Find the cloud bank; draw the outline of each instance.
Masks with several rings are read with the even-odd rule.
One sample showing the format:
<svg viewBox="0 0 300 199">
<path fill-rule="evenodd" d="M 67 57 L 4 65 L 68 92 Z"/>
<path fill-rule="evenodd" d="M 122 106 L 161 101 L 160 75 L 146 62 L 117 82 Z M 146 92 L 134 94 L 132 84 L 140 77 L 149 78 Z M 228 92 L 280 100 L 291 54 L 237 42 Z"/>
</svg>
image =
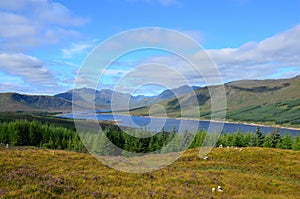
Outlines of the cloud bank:
<svg viewBox="0 0 300 199">
<path fill-rule="evenodd" d="M 33 47 L 50 44 L 56 44 L 65 39 L 77 37 L 81 34 L 73 28 L 75 28 L 86 23 L 87 19 L 77 17 L 68 9 L 60 3 L 53 2 L 46 0 L 21 0 L 23 1 L 15 0 L 8 1 L 0 1 L 0 26 L 2 27 L 0 30 L 0 51 L 23 52 Z"/>
<path fill-rule="evenodd" d="M 214 74 L 210 73 L 209 69 L 207 66 L 212 60 L 216 65 L 224 82 L 243 79 L 254 79 L 277 78 L 289 78 L 300 74 L 300 25 L 299 25 L 258 42 L 248 42 L 238 48 L 211 49 L 198 51 L 192 54 L 186 54 L 186 58 L 194 60 L 198 63 L 196 67 L 200 72 L 213 78 Z M 155 56 L 142 60 L 140 64 L 151 63 L 157 63 L 165 65 L 175 69 L 182 74 L 194 85 L 204 85 L 205 83 L 202 79 L 189 64 L 180 58 L 173 55 L 166 56 Z M 149 70 L 144 71 L 143 76 L 147 78 L 159 77 L 163 74 L 167 74 L 167 71 L 162 71 L 162 74 L 155 70 Z M 183 82 L 178 81 L 170 79 L 175 87 L 181 86 Z M 211 60 L 206 57 L 209 56 Z"/>
<path fill-rule="evenodd" d="M 55 61 L 40 61 L 37 57 L 28 55 L 31 50 L 36 50 L 40 48 L 54 45 L 58 46 L 63 45 L 81 36 L 78 28 L 87 23 L 88 19 L 78 17 L 62 4 L 49 0 L 11 0 L 7 1 L 0 1 L 0 73 L 4 79 L 0 83 L 0 92 L 14 91 L 41 94 L 51 94 L 66 90 L 66 85 L 56 76 L 61 76 L 50 63 Z"/>
<path fill-rule="evenodd" d="M 2 71 L 9 75 L 21 77 L 22 80 L 27 83 L 39 84 L 56 85 L 56 80 L 53 75 L 42 62 L 35 57 L 28 56 L 23 54 L 13 54 L 1 53 L 0 56 L 0 67 L 1 71 Z"/>
<path fill-rule="evenodd" d="M 232 48 L 212 50 L 207 50 L 208 55 L 215 61 L 222 75 L 228 80 L 246 78 L 263 78 L 271 76 L 275 73 L 279 73 L 279 77 L 283 78 L 298 75 L 300 72 L 300 24 L 288 30 L 265 39 L 259 42 L 249 42 L 243 45 L 239 48 Z"/>
</svg>

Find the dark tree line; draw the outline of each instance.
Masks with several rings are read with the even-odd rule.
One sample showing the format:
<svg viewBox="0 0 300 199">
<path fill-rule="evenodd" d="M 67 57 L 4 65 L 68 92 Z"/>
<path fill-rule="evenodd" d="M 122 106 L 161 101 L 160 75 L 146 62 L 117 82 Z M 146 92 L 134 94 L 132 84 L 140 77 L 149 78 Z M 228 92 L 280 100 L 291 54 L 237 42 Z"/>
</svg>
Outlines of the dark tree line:
<svg viewBox="0 0 300 199">
<path fill-rule="evenodd" d="M 274 129 L 271 133 L 265 134 L 262 133 L 259 127 L 257 127 L 257 129 L 255 133 L 242 133 L 238 132 L 231 134 L 226 134 L 226 133 L 221 135 L 217 143 L 217 145 L 229 146 L 244 147 L 259 147 L 276 148 L 287 149 L 300 150 L 300 139 L 299 135 L 295 136 L 290 136 L 292 135 L 288 134 L 281 135 L 279 131 Z"/>
<path fill-rule="evenodd" d="M 129 152 L 143 153 L 156 152 L 160 152 L 164 153 L 181 151 L 190 148 L 201 147 L 206 140 L 210 141 L 211 140 L 217 140 L 216 146 L 222 145 L 224 147 L 260 147 L 275 148 L 300 150 L 300 137 L 296 136 L 294 137 L 288 134 L 281 135 L 276 129 L 271 133 L 267 134 L 263 134 L 258 127 L 255 133 L 242 133 L 238 132 L 229 134 L 223 133 L 218 139 L 215 134 L 207 134 L 207 132 L 201 131 L 194 133 L 185 132 L 176 134 L 174 129 L 172 132 L 167 132 L 163 131 L 159 133 L 155 134 L 145 131 L 131 129 L 131 136 L 118 129 L 117 127 L 112 126 L 105 129 L 102 134 L 94 133 L 88 133 L 86 134 L 87 143 L 92 151 L 99 155 L 120 155 Z M 114 147 L 118 145 L 118 148 Z"/>
<path fill-rule="evenodd" d="M 71 129 L 65 127 L 48 124 L 44 124 L 38 121 L 16 120 L 18 121 L 4 122 L 0 123 L 0 143 L 7 144 L 14 146 L 31 146 L 42 147 L 52 149 L 62 149 L 78 151 L 85 151 L 84 147 L 75 131 Z"/>
<path fill-rule="evenodd" d="M 224 147 L 230 146 L 241 147 L 262 147 L 300 150 L 300 139 L 299 135 L 293 137 L 288 134 L 281 135 L 276 129 L 271 133 L 267 134 L 263 134 L 258 127 L 255 133 L 243 133 L 239 132 L 228 134 L 224 133 L 219 137 L 213 137 L 219 135 L 207 134 L 207 132 L 201 131 L 194 133 L 185 132 L 177 134 L 175 131 L 169 132 L 163 131 L 155 134 L 145 130 L 128 128 L 129 134 L 120 130 L 117 126 L 109 125 L 104 127 L 102 133 L 97 132 L 93 133 L 89 132 L 84 132 L 80 138 L 74 129 L 51 124 L 45 124 L 38 121 L 16 120 L 17 121 L 5 122 L 0 123 L 0 143 L 7 144 L 14 146 L 33 146 L 54 149 L 61 149 L 85 152 L 86 150 L 83 143 L 88 145 L 89 149 L 99 155 L 120 155 L 129 152 L 141 153 L 158 152 L 168 153 L 202 146 L 205 140 L 217 140 L 216 146 L 222 145 Z"/>
</svg>

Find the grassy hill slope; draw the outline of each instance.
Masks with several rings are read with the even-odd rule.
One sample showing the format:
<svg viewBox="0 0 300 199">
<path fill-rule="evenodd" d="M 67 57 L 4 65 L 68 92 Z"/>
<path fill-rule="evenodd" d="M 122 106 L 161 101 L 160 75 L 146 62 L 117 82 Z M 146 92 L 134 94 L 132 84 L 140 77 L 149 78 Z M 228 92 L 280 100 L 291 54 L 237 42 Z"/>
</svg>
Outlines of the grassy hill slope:
<svg viewBox="0 0 300 199">
<path fill-rule="evenodd" d="M 173 164 L 161 170 L 145 174 L 133 174 L 116 171 L 105 166 L 88 154 L 77 153 L 73 152 L 20 148 L 5 149 L 0 147 L 0 198 L 114 198 L 213 198 L 263 198 L 270 199 L 291 198 L 295 199 L 299 198 L 300 180 L 300 151 L 295 151 L 263 148 L 223 149 L 216 148 L 209 155 L 209 160 L 198 159 L 198 149 L 190 150 L 182 157 Z M 224 191 L 212 193 L 211 188 L 221 185 Z"/>
<path fill-rule="evenodd" d="M 278 124 L 285 126 L 300 127 L 300 75 L 291 79 L 269 80 L 245 80 L 235 81 L 225 84 L 227 106 L 225 107 L 227 112 L 227 120 L 251 122 L 274 124 Z M 71 111 L 72 107 L 72 91 L 53 96 L 41 96 L 25 95 L 14 93 L 4 93 L 0 94 L 0 112 L 9 111 Z M 173 98 L 160 102 L 167 112 L 169 117 L 181 117 L 181 105 L 184 104 L 185 116 L 190 117 L 195 117 L 195 107 L 199 106 L 201 117 L 205 119 L 210 119 L 211 114 L 210 103 L 211 99 L 208 87 L 195 89 L 198 104 L 193 102 L 191 93 L 185 94 L 179 97 L 179 99 Z M 97 109 L 105 109 L 109 107 L 111 95 L 113 91 L 109 90 L 96 91 L 97 96 L 95 101 Z M 85 107 L 87 102 L 84 97 L 93 98 L 95 90 L 85 88 L 78 89 L 74 99 L 76 107 Z M 128 101 L 131 95 L 122 93 L 116 93 L 116 98 L 121 109 Z M 145 106 L 136 108 L 130 112 L 134 115 L 149 115 L 150 106 Z M 156 102 L 171 97 L 171 91 L 165 91 L 156 99 L 144 99 L 144 103 Z M 158 110 L 152 109 L 152 113 L 160 112 L 159 106 L 156 106 Z M 188 91 L 183 87 L 178 89 L 183 89 L 180 93 Z"/>
<path fill-rule="evenodd" d="M 244 80 L 231 82 L 224 85 L 226 92 L 227 108 L 226 106 L 227 115 L 226 119 L 230 120 L 239 121 L 264 122 L 269 122 L 279 124 L 283 124 L 291 126 L 300 126 L 300 76 L 298 76 L 290 79 L 272 80 Z M 180 117 L 180 103 L 185 105 L 185 112 L 190 112 L 190 115 L 194 115 L 195 109 L 198 105 L 191 103 L 192 96 L 188 94 L 182 96 L 178 99 L 172 99 L 159 103 L 163 106 L 170 117 Z M 209 119 L 211 114 L 210 109 L 210 96 L 208 88 L 206 87 L 195 90 L 195 93 L 198 100 L 200 112 L 202 118 Z M 137 109 L 132 111 L 132 114 L 137 115 L 147 115 L 149 111 L 150 106 Z"/>
<path fill-rule="evenodd" d="M 0 108 L 1 112 L 8 111 L 70 111 L 72 108 L 72 103 L 63 99 L 57 98 L 52 96 L 26 95 L 15 93 L 0 93 Z"/>
</svg>

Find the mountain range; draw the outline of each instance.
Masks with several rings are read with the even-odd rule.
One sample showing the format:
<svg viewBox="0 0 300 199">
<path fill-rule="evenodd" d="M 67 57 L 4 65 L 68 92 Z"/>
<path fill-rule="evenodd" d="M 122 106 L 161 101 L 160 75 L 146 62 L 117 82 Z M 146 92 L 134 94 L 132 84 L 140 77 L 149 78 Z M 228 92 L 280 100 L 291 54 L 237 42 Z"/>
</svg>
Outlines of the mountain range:
<svg viewBox="0 0 300 199">
<path fill-rule="evenodd" d="M 191 92 L 194 91 L 198 101 L 200 113 L 202 118 L 211 118 L 210 105 L 210 95 L 208 87 L 197 87 L 184 86 L 170 90 L 166 90 L 155 96 L 133 96 L 127 93 L 115 92 L 109 89 L 95 90 L 88 88 L 83 88 L 72 90 L 52 96 L 42 95 L 30 95 L 15 93 L 0 93 L 0 111 L 39 111 L 62 112 L 67 112 L 72 110 L 72 99 L 75 107 L 84 108 L 94 99 L 96 109 L 110 109 L 113 95 L 116 100 L 115 106 L 121 108 L 129 102 L 130 108 L 132 108 L 131 114 L 136 115 L 147 115 L 152 104 L 159 104 L 164 107 L 169 117 L 180 117 L 180 106 L 179 102 L 186 104 L 185 108 L 189 109 L 192 114 L 195 109 L 195 105 L 191 103 Z M 227 114 L 226 118 L 230 120 L 265 122 L 274 122 L 278 124 L 289 124 L 296 125 L 300 124 L 300 76 L 288 79 L 248 80 L 242 80 L 229 82 L 224 85 L 226 93 L 227 104 L 226 110 Z"/>
<path fill-rule="evenodd" d="M 276 80 L 272 79 L 266 80 L 243 80 L 230 82 L 225 84 L 227 106 L 225 107 L 226 111 L 226 120 L 266 123 L 300 127 L 300 75 L 289 79 L 282 79 Z M 195 90 L 195 94 L 198 100 L 198 104 L 196 105 L 190 102 L 193 95 L 188 94 L 180 96 L 179 98 L 173 98 L 160 102 L 161 106 L 163 106 L 169 117 L 181 117 L 181 113 L 180 104 L 184 104 L 185 112 L 193 116 L 196 110 L 195 107 L 199 107 L 200 115 L 202 118 L 209 119 L 211 118 L 211 100 L 208 87 L 203 87 Z M 132 115 L 147 115 L 151 106 L 146 106 L 131 112 Z"/>
<path fill-rule="evenodd" d="M 72 90 L 62 93 L 57 94 L 52 96 L 46 95 L 33 95 L 21 94 L 12 92 L 6 93 L 0 93 L 0 107 L 2 112 L 5 111 L 49 111 L 62 112 L 71 111 L 73 102 L 75 106 L 83 109 L 88 106 L 87 104 L 91 102 L 95 102 L 96 109 L 110 109 L 112 102 L 112 95 L 116 101 L 114 101 L 115 106 L 125 107 L 122 104 L 129 102 L 131 108 L 141 107 L 160 102 L 169 99 L 174 98 L 176 93 L 177 96 L 186 94 L 197 87 L 182 86 L 178 88 L 170 90 L 164 90 L 161 94 L 154 96 L 145 96 L 143 95 L 133 96 L 127 93 L 123 93 L 110 90 L 111 89 L 96 90 L 89 88 L 83 88 Z"/>
</svg>

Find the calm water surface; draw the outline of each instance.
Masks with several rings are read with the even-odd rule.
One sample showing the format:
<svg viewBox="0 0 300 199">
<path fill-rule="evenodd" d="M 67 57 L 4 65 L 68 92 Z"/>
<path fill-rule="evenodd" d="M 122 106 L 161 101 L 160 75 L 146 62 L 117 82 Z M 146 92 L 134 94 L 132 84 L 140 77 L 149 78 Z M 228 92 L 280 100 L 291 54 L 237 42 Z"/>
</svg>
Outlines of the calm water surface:
<svg viewBox="0 0 300 199">
<path fill-rule="evenodd" d="M 177 131 L 181 132 L 185 130 L 189 130 L 188 131 L 197 129 L 208 130 L 209 125 L 211 121 L 201 121 L 180 119 L 168 118 L 152 118 L 140 116 L 130 116 L 120 115 L 104 114 L 106 113 L 96 115 L 85 113 L 87 114 L 79 114 L 75 116 L 71 113 L 69 114 L 65 114 L 61 117 L 67 118 L 86 119 L 96 119 L 104 121 L 118 121 L 120 126 L 132 127 L 137 128 L 145 128 L 152 131 L 160 131 L 163 127 L 167 131 L 171 131 L 174 127 Z M 239 131 L 240 132 L 256 132 L 256 126 L 244 124 L 224 123 L 223 127 L 222 132 L 230 133 Z M 277 128 L 282 134 L 287 133 L 294 135 L 300 135 L 300 130 L 296 130 L 281 128 Z M 263 133 L 269 133 L 273 131 L 275 127 L 265 127 L 261 126 L 260 128 Z M 215 124 L 220 125 L 219 123 L 214 122 Z"/>
</svg>

